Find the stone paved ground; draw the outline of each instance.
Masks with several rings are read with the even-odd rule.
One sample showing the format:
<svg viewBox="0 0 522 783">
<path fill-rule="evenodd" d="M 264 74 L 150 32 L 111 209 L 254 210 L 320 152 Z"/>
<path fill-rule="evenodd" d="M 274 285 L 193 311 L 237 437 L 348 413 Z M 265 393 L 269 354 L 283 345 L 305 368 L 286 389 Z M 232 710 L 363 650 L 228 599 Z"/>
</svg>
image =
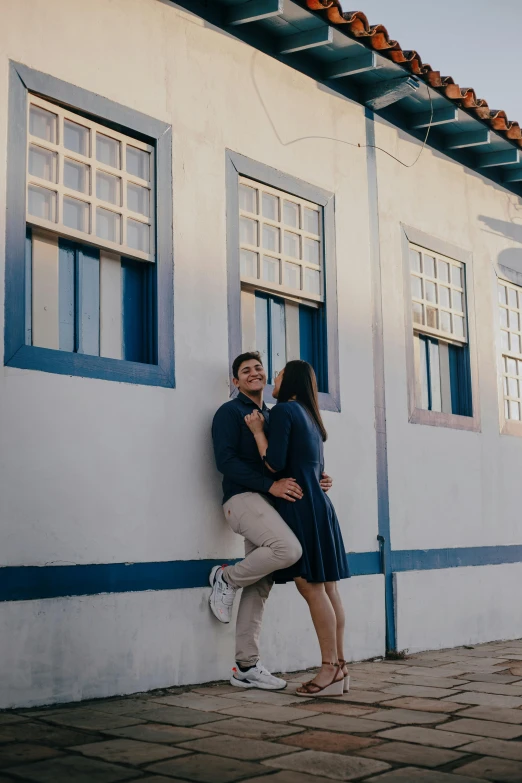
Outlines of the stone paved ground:
<svg viewBox="0 0 522 783">
<path fill-rule="evenodd" d="M 474 783 L 480 780 L 522 783 L 522 640 L 413 655 L 404 660 L 364 662 L 351 666 L 351 691 L 338 699 L 305 701 L 294 694 L 299 682 L 311 677 L 304 673 L 290 675 L 288 688 L 282 693 L 236 689 L 225 683 L 157 691 L 133 696 L 27 710 L 0 712 L 0 783 L 31 781 L 35 783 L 112 783 L 135 780 L 141 783 L 172 783 L 177 780 L 195 783 L 327 783 L 352 780 L 379 783 Z"/>
</svg>

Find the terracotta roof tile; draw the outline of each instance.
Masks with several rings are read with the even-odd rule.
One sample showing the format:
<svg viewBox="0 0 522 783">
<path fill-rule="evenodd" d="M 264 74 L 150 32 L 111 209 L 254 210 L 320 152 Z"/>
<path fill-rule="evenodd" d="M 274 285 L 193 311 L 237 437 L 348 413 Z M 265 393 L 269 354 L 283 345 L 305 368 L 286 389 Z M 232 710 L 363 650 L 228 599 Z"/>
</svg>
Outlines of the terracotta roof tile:
<svg viewBox="0 0 522 783">
<path fill-rule="evenodd" d="M 484 99 L 478 98 L 473 88 L 462 88 L 449 76 L 441 76 L 440 71 L 436 71 L 428 64 L 423 62 L 418 52 L 402 49 L 398 41 L 391 39 L 384 25 L 370 25 L 365 14 L 361 11 L 344 12 L 340 0 L 306 0 L 306 5 L 310 10 L 323 12 L 332 25 L 340 26 L 350 36 L 362 42 L 369 48 L 388 58 L 395 63 L 401 65 L 459 106 L 488 124 L 493 130 L 498 132 L 522 148 L 522 130 L 519 123 L 509 120 L 505 112 L 501 110 L 491 110 Z"/>
</svg>

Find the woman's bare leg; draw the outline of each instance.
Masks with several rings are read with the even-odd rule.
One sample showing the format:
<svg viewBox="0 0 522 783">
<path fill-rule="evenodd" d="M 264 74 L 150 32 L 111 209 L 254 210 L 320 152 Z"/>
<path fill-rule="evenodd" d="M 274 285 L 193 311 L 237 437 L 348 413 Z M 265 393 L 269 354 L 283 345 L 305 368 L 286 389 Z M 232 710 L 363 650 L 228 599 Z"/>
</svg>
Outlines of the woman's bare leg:
<svg viewBox="0 0 522 783">
<path fill-rule="evenodd" d="M 345 618 L 345 614 L 338 587 L 338 582 L 325 582 L 325 591 L 332 605 L 336 618 L 336 630 L 337 654 L 338 660 L 345 660 L 344 649 Z M 348 674 L 347 666 L 344 666 L 344 673 Z"/>
<path fill-rule="evenodd" d="M 297 588 L 308 604 L 321 651 L 321 659 L 328 663 L 323 663 L 320 671 L 312 681 L 320 687 L 328 685 L 332 680 L 338 658 L 337 651 L 337 640 L 336 635 L 337 621 L 333 605 L 326 591 L 324 583 L 310 583 L 301 577 L 297 577 L 295 581 Z"/>
</svg>

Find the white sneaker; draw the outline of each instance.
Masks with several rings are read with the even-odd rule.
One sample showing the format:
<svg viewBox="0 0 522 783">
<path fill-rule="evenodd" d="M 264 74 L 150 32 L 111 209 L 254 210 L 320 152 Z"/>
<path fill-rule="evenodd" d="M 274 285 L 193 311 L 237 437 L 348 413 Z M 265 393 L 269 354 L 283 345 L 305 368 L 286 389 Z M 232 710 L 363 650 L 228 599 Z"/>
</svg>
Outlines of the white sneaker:
<svg viewBox="0 0 522 783">
<path fill-rule="evenodd" d="M 229 623 L 231 619 L 234 600 L 237 589 L 229 585 L 223 578 L 223 570 L 225 566 L 214 566 L 210 573 L 209 580 L 212 590 L 209 600 L 210 609 L 218 620 L 223 623 Z"/>
<path fill-rule="evenodd" d="M 278 690 L 286 687 L 287 683 L 284 679 L 278 678 L 273 675 L 258 661 L 256 665 L 252 667 L 245 672 L 241 671 L 237 665 L 232 668 L 232 675 L 230 679 L 230 684 L 237 687 L 246 688 L 257 688 L 269 690 Z"/>
</svg>

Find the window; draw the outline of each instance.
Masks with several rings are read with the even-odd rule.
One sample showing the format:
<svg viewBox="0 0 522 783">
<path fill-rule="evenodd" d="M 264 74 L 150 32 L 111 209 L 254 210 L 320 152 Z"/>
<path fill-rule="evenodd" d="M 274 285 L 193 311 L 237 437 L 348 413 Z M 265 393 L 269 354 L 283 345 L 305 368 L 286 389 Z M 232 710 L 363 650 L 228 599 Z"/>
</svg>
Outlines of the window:
<svg viewBox="0 0 522 783">
<path fill-rule="evenodd" d="M 231 360 L 242 351 L 259 350 L 266 368 L 269 385 L 273 383 L 278 372 L 292 359 L 306 359 L 314 368 L 317 376 L 321 408 L 329 410 L 339 410 L 335 255 L 334 244 L 333 197 L 329 193 L 237 154 L 227 152 L 227 215 L 230 339 Z"/>
<path fill-rule="evenodd" d="M 505 421 L 522 422 L 522 322 L 522 288 L 507 281 L 499 281 L 498 288 L 498 300 L 500 323 L 501 374 L 502 382 L 503 410 Z"/>
<path fill-rule="evenodd" d="M 171 181 L 171 127 L 87 92 L 14 63 L 11 67 L 12 108 L 10 114 L 8 207 L 20 210 L 8 230 L 6 269 L 12 297 L 6 295 L 6 365 L 156 385 L 173 386 Z M 17 305 L 23 290 L 23 309 Z"/>
<path fill-rule="evenodd" d="M 472 398 L 472 364 L 470 350 L 470 335 L 471 325 L 468 311 L 470 260 L 468 254 L 441 241 L 427 236 L 416 230 L 403 227 L 405 260 L 407 267 L 407 296 L 410 312 L 408 316 L 409 332 L 408 365 L 410 369 L 410 420 L 416 423 L 438 424 L 476 430 L 478 422 L 474 417 Z"/>
</svg>

